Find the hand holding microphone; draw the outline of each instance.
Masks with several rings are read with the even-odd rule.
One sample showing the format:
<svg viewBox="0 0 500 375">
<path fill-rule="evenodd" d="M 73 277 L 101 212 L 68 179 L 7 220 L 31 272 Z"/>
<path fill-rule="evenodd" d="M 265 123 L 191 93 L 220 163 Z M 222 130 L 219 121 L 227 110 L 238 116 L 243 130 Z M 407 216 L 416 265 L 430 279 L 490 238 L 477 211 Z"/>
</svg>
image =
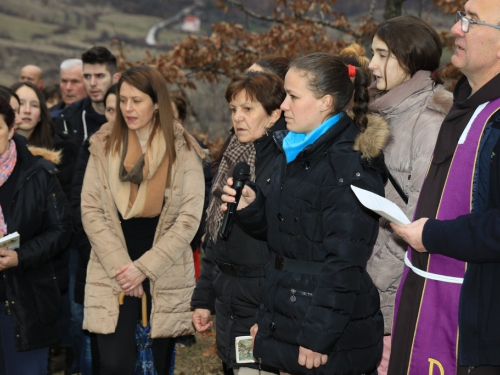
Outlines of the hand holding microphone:
<svg viewBox="0 0 500 375">
<path fill-rule="evenodd" d="M 239 162 L 235 167 L 233 172 L 232 187 L 226 185 L 223 189 L 224 193 L 222 200 L 227 203 L 227 207 L 220 230 L 220 234 L 222 238 L 226 239 L 229 235 L 231 231 L 235 213 L 237 209 L 245 184 L 249 177 L 250 173 L 250 166 L 245 162 Z M 254 197 L 250 202 L 246 202 L 245 207 L 256 197 L 253 191 L 252 192 Z M 245 192 L 247 192 L 252 189 L 245 189 Z M 228 179 L 228 184 L 230 183 L 230 179 Z"/>
</svg>

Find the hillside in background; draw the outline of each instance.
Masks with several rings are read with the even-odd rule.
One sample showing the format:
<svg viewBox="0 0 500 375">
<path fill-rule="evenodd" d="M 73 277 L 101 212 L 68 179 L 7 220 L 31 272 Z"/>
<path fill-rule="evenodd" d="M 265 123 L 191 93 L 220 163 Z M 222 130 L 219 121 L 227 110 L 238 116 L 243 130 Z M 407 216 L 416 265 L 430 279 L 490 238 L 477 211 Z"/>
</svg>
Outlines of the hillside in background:
<svg viewBox="0 0 500 375">
<path fill-rule="evenodd" d="M 215 4 L 216 0 L 21 0 L 0 0 L 0 83 L 9 86 L 16 81 L 21 67 L 27 64 L 37 64 L 43 69 L 47 85 L 59 81 L 59 64 L 66 58 L 79 58 L 84 51 L 94 45 L 102 45 L 108 47 L 116 54 L 120 53 L 116 40 L 123 42 L 126 60 L 131 63 L 144 59 L 148 50 L 154 56 L 171 49 L 174 43 L 181 41 L 187 34 L 181 31 L 179 23 L 172 23 L 168 28 L 160 29 L 156 36 L 157 46 L 148 46 L 145 41 L 146 35 L 152 26 L 166 19 L 172 18 L 184 9 L 193 5 L 195 1 L 200 5 L 192 12 L 202 20 L 199 34 L 210 35 L 212 24 L 222 21 L 241 23 L 247 30 L 265 31 L 269 24 L 248 17 L 240 11 L 231 8 L 225 14 Z M 229 112 L 223 96 L 227 80 L 223 79 L 220 83 L 199 83 L 196 91 L 188 90 L 189 99 L 198 120 L 191 117 L 189 128 L 196 127 L 201 132 L 210 130 L 210 138 L 226 135 L 229 123 Z M 449 28 L 453 22 L 453 16 L 444 17 L 438 12 L 433 12 L 429 0 L 405 0 L 405 10 L 414 14 L 421 8 L 423 17 L 437 28 Z M 370 0 L 338 0 L 335 10 L 346 15 L 355 24 L 369 10 Z M 275 5 L 274 0 L 239 0 L 247 7 L 258 13 L 270 15 Z M 374 19 L 381 22 L 385 0 L 377 0 Z M 333 31 L 328 34 L 333 40 L 342 35 Z"/>
<path fill-rule="evenodd" d="M 147 48 L 153 53 L 167 49 L 174 43 L 180 41 L 185 34 L 174 30 L 159 35 L 160 44 L 153 49 L 145 44 L 145 37 L 150 27 L 161 21 L 163 17 L 126 13 L 109 5 L 97 5 L 90 2 L 81 2 L 78 6 L 71 1 L 55 0 L 4 0 L 0 4 L 0 82 L 10 85 L 16 78 L 20 67 L 29 63 L 40 65 L 44 71 L 49 83 L 57 81 L 60 62 L 67 58 L 81 57 L 82 52 L 94 45 L 98 44 L 113 48 L 113 37 L 125 42 L 127 57 L 132 62 L 143 58 Z"/>
</svg>

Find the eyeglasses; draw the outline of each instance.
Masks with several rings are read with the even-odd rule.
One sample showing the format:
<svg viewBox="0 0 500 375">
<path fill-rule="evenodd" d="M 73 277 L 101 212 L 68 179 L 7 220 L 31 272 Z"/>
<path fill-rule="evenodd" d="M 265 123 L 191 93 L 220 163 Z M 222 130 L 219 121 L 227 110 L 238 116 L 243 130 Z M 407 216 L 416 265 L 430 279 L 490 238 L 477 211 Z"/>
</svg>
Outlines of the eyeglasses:
<svg viewBox="0 0 500 375">
<path fill-rule="evenodd" d="M 466 18 L 465 12 L 459 11 L 457 11 L 456 19 L 456 23 L 460 21 L 461 26 L 461 30 L 465 33 L 469 33 L 470 25 L 472 24 L 477 25 L 483 25 L 492 27 L 500 30 L 500 26 L 492 24 L 486 23 L 481 22 L 473 20 L 467 17 Z"/>
</svg>

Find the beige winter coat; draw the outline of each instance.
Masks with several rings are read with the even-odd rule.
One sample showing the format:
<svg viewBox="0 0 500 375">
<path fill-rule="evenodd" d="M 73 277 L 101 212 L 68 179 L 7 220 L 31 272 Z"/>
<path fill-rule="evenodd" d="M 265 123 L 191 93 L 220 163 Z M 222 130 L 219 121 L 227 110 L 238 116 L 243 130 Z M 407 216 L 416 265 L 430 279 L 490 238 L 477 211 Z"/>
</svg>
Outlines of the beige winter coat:
<svg viewBox="0 0 500 375">
<path fill-rule="evenodd" d="M 452 105 L 452 93 L 444 90 L 443 86 L 434 84 L 428 71 L 419 71 L 412 78 L 384 94 L 376 90 L 375 83 L 370 89 L 371 97 L 370 110 L 382 116 L 388 122 L 390 133 L 389 141 L 384 150 L 386 166 L 409 198 L 407 206 L 389 180 L 385 188 L 386 198 L 398 205 L 410 220 L 412 220 L 417 201 L 428 167 L 442 121 Z M 403 260 L 407 245 L 393 233 L 387 220 L 380 218 L 380 231 L 371 257 L 367 266 L 367 270 L 379 290 L 385 325 L 385 334 L 391 334 L 395 295 L 400 282 L 404 266 Z"/>
<path fill-rule="evenodd" d="M 172 169 L 171 185 L 165 189 L 165 201 L 155 234 L 153 247 L 133 263 L 150 279 L 152 302 L 151 320 L 151 337 L 174 337 L 193 333 L 191 319 L 190 302 L 195 283 L 193 259 L 190 243 L 198 228 L 202 213 L 204 198 L 204 178 L 201 161 L 207 156 L 193 138 L 189 136 L 190 150 L 188 150 L 182 126 L 175 124 L 175 144 L 177 156 Z M 118 298 L 121 289 L 115 278 L 116 270 L 131 261 L 128 253 L 117 210 L 109 187 L 107 158 L 104 152 L 104 146 L 110 130 L 110 124 L 105 124 L 90 140 L 90 156 L 84 179 L 81 200 L 82 222 L 92 247 L 87 273 L 85 292 L 83 328 L 95 333 L 106 334 L 113 333 L 116 328 L 119 310 Z"/>
</svg>

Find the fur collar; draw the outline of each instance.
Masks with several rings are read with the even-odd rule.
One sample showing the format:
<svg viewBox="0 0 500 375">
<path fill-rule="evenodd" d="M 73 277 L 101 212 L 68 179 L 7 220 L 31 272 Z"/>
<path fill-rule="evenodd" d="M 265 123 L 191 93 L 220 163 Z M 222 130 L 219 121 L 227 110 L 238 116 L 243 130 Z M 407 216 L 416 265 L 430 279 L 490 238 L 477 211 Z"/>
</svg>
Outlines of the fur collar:
<svg viewBox="0 0 500 375">
<path fill-rule="evenodd" d="M 353 150 L 362 152 L 362 159 L 370 159 L 379 156 L 389 140 L 389 129 L 385 120 L 380 116 L 368 114 L 368 125 L 365 131 L 357 136 L 355 140 Z M 352 117 L 354 115 L 349 110 L 348 115 Z"/>
<path fill-rule="evenodd" d="M 40 156 L 44 159 L 54 164 L 55 165 L 59 165 L 61 161 L 61 150 L 50 150 L 45 148 L 33 146 L 28 146 L 29 151 L 35 156 Z"/>
</svg>

